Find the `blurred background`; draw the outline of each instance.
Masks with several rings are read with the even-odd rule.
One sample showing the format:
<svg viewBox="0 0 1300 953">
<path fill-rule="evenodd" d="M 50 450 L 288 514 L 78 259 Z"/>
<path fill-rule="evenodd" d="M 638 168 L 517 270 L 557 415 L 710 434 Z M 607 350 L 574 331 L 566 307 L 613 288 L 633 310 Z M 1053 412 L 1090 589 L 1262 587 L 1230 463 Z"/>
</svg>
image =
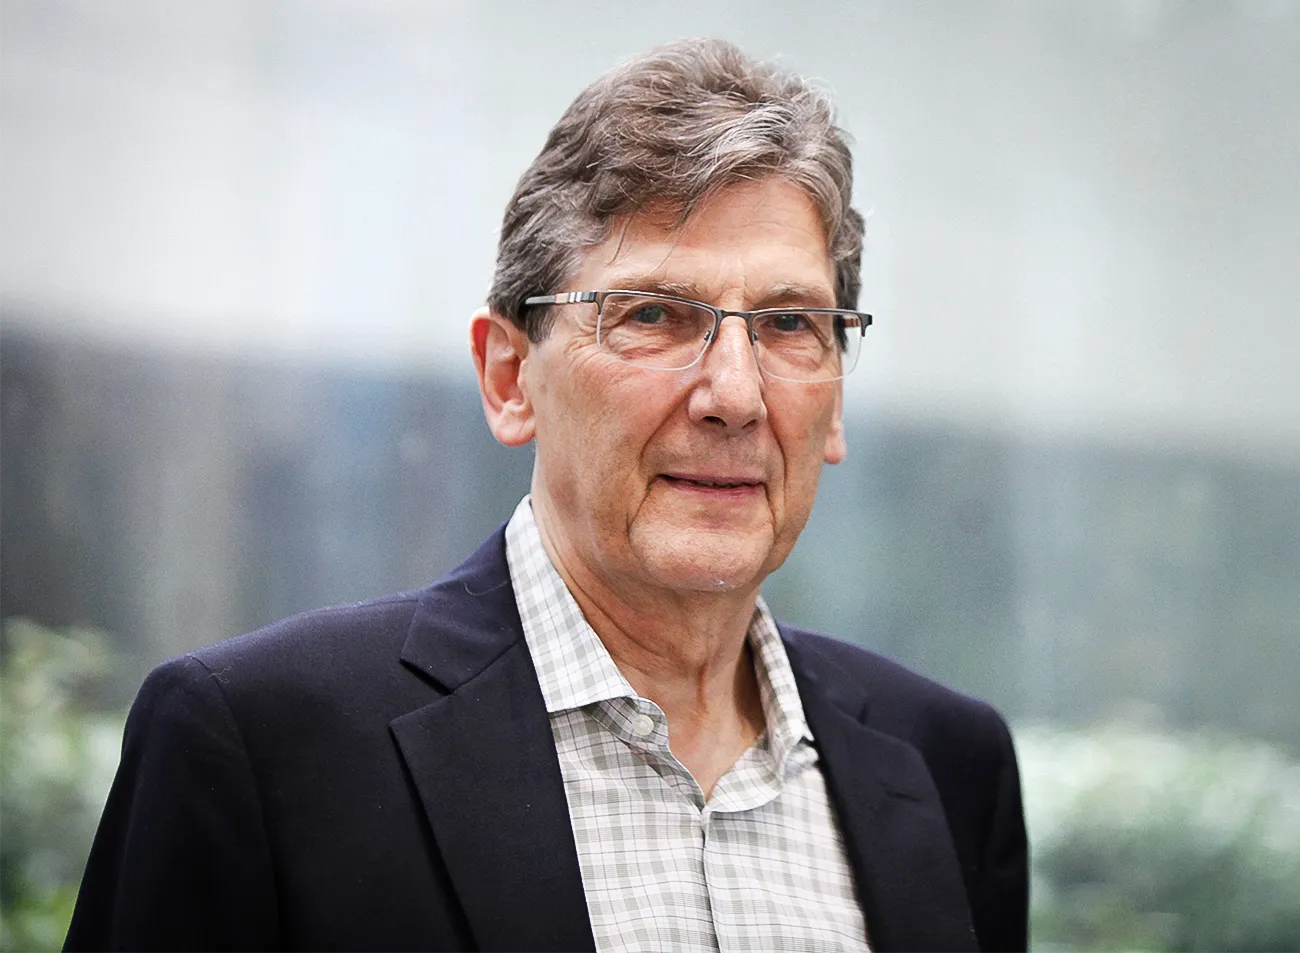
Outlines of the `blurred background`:
<svg viewBox="0 0 1300 953">
<path fill-rule="evenodd" d="M 815 515 L 793 556 L 765 591 L 780 617 L 857 641 L 1000 706 L 1017 731 L 1034 853 L 1034 946 L 1039 949 L 1300 949 L 1300 211 L 1300 3 L 1285 0 L 1008 2 L 556 2 L 5 0 L 0 5 L 0 663 L 0 941 L 7 950 L 57 947 L 116 758 L 124 712 L 145 671 L 161 660 L 301 610 L 421 585 L 453 566 L 508 515 L 529 481 L 531 452 L 497 447 L 483 423 L 467 348 L 466 319 L 486 296 L 500 215 L 518 177 L 576 91 L 614 63 L 661 40 L 716 34 L 814 77 L 832 92 L 856 141 L 857 206 L 869 215 L 861 307 L 877 315 L 860 365 L 845 390 L 850 459 L 826 472 Z"/>
</svg>

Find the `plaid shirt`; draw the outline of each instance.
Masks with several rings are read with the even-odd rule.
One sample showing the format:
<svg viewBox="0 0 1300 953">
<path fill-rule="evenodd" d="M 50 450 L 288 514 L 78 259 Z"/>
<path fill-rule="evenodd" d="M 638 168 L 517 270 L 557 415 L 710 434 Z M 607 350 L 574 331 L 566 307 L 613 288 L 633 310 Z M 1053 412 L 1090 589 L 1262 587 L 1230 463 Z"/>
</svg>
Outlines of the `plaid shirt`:
<svg viewBox="0 0 1300 953">
<path fill-rule="evenodd" d="M 669 750 L 667 717 L 655 703 L 637 695 L 587 621 L 543 548 L 528 496 L 514 512 L 506 533 L 508 564 L 524 631 L 545 699 L 564 783 L 594 937 L 598 951 L 859 951 L 868 949 L 864 920 L 855 894 L 854 880 L 786 653 L 772 617 L 760 598 L 748 632 L 767 730 L 720 779 L 707 802 L 692 775 Z"/>
</svg>

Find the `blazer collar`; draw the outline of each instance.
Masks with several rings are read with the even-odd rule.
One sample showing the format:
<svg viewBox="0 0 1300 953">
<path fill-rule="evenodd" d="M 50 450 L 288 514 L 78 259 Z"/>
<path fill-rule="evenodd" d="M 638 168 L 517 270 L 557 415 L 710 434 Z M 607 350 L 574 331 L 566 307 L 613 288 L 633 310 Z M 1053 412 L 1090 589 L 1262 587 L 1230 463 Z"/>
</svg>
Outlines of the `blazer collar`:
<svg viewBox="0 0 1300 953">
<path fill-rule="evenodd" d="M 871 727 L 872 701 L 860 680 L 847 678 L 841 665 L 822 654 L 808 634 L 783 626 L 782 631 L 833 803 L 842 828 L 873 950 L 978 950 L 978 944 L 949 827 L 928 768 L 915 747 Z"/>
<path fill-rule="evenodd" d="M 503 534 L 499 530 L 457 570 L 425 591 L 413 619 L 401 657 L 404 663 L 429 677 L 445 694 L 431 703 L 393 721 L 390 727 L 421 799 L 436 842 L 478 948 L 486 950 L 591 950 L 595 948 L 561 774 L 542 696 L 523 635 L 506 566 Z"/>
</svg>

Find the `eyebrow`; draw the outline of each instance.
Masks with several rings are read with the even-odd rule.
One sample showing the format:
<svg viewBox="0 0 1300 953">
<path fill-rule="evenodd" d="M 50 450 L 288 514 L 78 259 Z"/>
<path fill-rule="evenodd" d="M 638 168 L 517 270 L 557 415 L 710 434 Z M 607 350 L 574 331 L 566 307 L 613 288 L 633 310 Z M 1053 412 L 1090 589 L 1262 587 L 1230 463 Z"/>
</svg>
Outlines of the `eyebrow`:
<svg viewBox="0 0 1300 953">
<path fill-rule="evenodd" d="M 820 301 L 828 307 L 835 307 L 834 293 L 827 288 L 810 286 L 799 283 L 784 282 L 770 286 L 760 300 L 765 303 L 764 306 L 780 306 L 787 303 L 803 303 Z"/>
<path fill-rule="evenodd" d="M 707 303 L 709 296 L 700 286 L 689 280 L 684 281 L 662 278 L 627 278 L 617 280 L 610 287 L 623 290 L 648 292 L 673 296 Z M 796 282 L 781 282 L 768 287 L 759 299 L 759 308 L 778 307 L 794 304 L 803 304 L 810 307 L 819 307 L 808 302 L 827 302 L 827 289 L 815 287 Z M 833 307 L 834 303 L 833 298 L 827 306 Z"/>
</svg>

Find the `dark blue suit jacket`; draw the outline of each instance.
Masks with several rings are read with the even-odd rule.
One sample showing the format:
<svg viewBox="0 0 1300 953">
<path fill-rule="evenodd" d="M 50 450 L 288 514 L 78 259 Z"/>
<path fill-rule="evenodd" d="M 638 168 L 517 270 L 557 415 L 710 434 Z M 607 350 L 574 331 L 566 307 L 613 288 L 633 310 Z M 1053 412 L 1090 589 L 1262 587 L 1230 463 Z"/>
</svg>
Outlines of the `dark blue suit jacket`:
<svg viewBox="0 0 1300 953">
<path fill-rule="evenodd" d="M 164 664 L 146 679 L 128 720 L 122 762 L 91 854 L 67 942 L 67 949 L 389 949 L 592 950 L 593 942 L 562 782 L 543 699 L 523 636 L 499 531 L 458 569 L 424 590 L 306 614 Z M 848 849 L 874 949 L 1024 949 L 1027 941 L 1027 852 L 1016 766 L 1008 730 L 995 711 L 868 652 L 818 635 L 781 627 Z"/>
</svg>

